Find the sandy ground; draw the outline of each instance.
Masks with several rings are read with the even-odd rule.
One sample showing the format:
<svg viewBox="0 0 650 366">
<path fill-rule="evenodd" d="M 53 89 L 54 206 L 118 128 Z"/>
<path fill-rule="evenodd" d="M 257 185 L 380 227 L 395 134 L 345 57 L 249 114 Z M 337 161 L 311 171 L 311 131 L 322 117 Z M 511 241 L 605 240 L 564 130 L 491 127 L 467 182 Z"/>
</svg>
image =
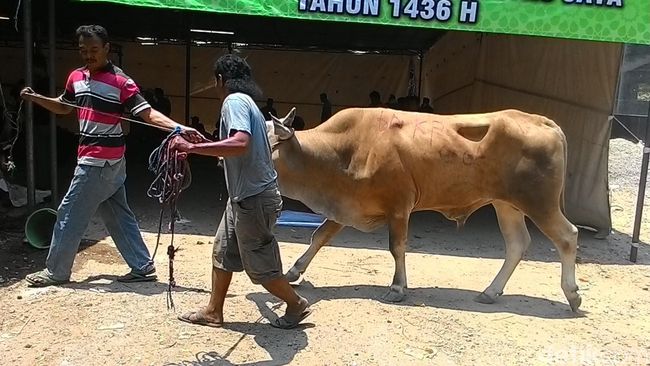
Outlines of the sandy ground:
<svg viewBox="0 0 650 366">
<path fill-rule="evenodd" d="M 221 329 L 193 326 L 176 320 L 177 315 L 208 303 L 211 242 L 223 204 L 223 178 L 212 162 L 193 161 L 194 182 L 182 199 L 181 214 L 191 222 L 180 226 L 176 239 L 182 246 L 175 262 L 177 286 L 172 294 L 176 310 L 168 310 L 166 302 L 167 258 L 164 249 L 170 236 L 163 236 L 164 245 L 156 258 L 161 282 L 123 285 L 113 279 L 128 270 L 100 223 L 94 219 L 75 263 L 72 283 L 58 288 L 29 289 L 22 278 L 31 271 L 42 267 L 46 253 L 21 244 L 21 235 L 3 227 L 0 260 L 0 365 L 497 365 L 650 365 L 650 246 L 650 219 L 644 219 L 637 265 L 628 261 L 636 194 L 633 170 L 626 181 L 613 183 L 611 197 L 614 232 L 605 240 L 595 240 L 590 231 L 581 231 L 577 276 L 583 300 L 580 314 L 571 313 L 560 287 L 560 266 L 553 245 L 529 223 L 534 242 L 495 305 L 482 305 L 472 299 L 486 287 L 502 265 L 503 245 L 492 209 L 484 209 L 471 217 L 463 231 L 457 232 L 454 224 L 433 213 L 416 214 L 412 217 L 407 264 L 409 287 L 404 303 L 386 304 L 380 300 L 392 278 L 393 266 L 386 229 L 368 235 L 348 228 L 317 256 L 296 289 L 311 301 L 314 312 L 300 329 L 285 331 L 269 327 L 268 320 L 285 309 L 259 286 L 252 285 L 244 274 L 235 275 L 225 309 L 226 325 Z M 135 172 L 130 176 L 129 196 L 149 246 L 153 251 L 158 214 L 156 203 L 143 194 L 152 177 Z M 307 247 L 310 230 L 277 227 L 286 271 Z M 612 154 L 626 166 L 639 169 L 628 157 L 637 146 L 614 139 Z M 137 170 L 138 161 L 130 161 L 130 170 Z"/>
</svg>

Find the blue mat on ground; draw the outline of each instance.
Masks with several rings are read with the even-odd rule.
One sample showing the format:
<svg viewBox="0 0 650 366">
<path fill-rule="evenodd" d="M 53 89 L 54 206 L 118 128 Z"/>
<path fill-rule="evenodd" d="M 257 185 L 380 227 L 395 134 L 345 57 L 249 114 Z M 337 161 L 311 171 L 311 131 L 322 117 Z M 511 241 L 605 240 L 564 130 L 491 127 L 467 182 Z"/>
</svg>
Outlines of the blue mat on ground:
<svg viewBox="0 0 650 366">
<path fill-rule="evenodd" d="M 325 217 L 317 214 L 302 212 L 287 210 L 281 211 L 281 213 L 276 225 L 280 226 L 297 227 L 317 228 L 325 221 Z"/>
</svg>

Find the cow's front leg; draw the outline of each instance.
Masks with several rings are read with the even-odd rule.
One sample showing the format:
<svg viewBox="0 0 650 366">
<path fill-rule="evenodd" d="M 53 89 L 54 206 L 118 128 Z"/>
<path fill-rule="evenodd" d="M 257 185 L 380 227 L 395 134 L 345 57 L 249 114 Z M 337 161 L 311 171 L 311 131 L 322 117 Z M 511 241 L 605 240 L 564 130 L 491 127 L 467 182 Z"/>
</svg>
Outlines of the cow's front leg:
<svg viewBox="0 0 650 366">
<path fill-rule="evenodd" d="M 405 256 L 407 240 L 409 215 L 404 216 L 406 217 L 394 218 L 389 222 L 389 248 L 395 262 L 395 271 L 392 283 L 388 292 L 382 297 L 385 301 L 394 302 L 398 302 L 403 300 L 405 296 L 405 288 L 407 288 L 407 282 L 405 262 Z"/>
<path fill-rule="evenodd" d="M 295 263 L 291 269 L 287 272 L 286 277 L 289 282 L 296 282 L 304 272 L 319 250 L 331 240 L 344 226 L 331 220 L 327 220 L 317 228 L 312 235 L 309 248 L 306 251 Z"/>
</svg>

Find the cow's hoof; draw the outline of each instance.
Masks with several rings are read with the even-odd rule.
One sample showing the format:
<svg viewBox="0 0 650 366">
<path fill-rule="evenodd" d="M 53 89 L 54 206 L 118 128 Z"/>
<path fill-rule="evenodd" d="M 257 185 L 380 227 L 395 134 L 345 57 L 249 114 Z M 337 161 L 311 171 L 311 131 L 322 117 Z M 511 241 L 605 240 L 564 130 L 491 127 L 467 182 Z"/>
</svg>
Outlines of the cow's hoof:
<svg viewBox="0 0 650 366">
<path fill-rule="evenodd" d="M 578 310 L 581 304 L 582 300 L 579 294 L 575 298 L 567 300 L 569 301 L 569 304 L 573 312 L 578 312 Z"/>
<path fill-rule="evenodd" d="M 474 298 L 474 301 L 484 304 L 491 304 L 495 303 L 495 299 L 484 292 L 482 292 Z"/>
<path fill-rule="evenodd" d="M 405 294 L 403 289 L 398 289 L 391 287 L 389 291 L 385 294 L 382 296 L 382 300 L 389 302 L 400 302 L 405 298 Z"/>
<path fill-rule="evenodd" d="M 301 273 L 294 267 L 290 269 L 285 276 L 289 283 L 297 282 L 300 279 Z"/>
</svg>

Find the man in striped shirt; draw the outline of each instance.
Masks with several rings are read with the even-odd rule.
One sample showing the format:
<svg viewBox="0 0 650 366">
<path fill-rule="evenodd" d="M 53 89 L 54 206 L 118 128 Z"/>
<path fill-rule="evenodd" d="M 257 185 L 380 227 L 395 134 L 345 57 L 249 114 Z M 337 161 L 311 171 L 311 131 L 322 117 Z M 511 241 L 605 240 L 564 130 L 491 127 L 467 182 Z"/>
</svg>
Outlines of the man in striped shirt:
<svg viewBox="0 0 650 366">
<path fill-rule="evenodd" d="M 131 271 L 117 280 L 127 282 L 151 281 L 156 279 L 154 263 L 142 238 L 136 219 L 127 202 L 124 183 L 126 178 L 125 143 L 120 122 L 120 118 L 125 111 L 151 124 L 170 129 L 180 127 L 187 138 L 198 142 L 204 139 L 196 130 L 179 124 L 152 108 L 143 97 L 134 81 L 107 59 L 110 47 L 106 30 L 98 25 L 80 26 L 77 31 L 80 53 L 86 65 L 71 72 L 68 77 L 64 93 L 59 98 L 48 98 L 37 94 L 29 87 L 21 90 L 21 96 L 57 114 L 67 114 L 76 108 L 80 129 L 80 137 L 78 151 L 78 162 L 70 188 L 60 204 L 45 269 L 27 276 L 26 280 L 33 286 L 47 286 L 69 282 L 72 266 L 81 240 L 90 219 L 98 211 L 108 231 Z"/>
</svg>

